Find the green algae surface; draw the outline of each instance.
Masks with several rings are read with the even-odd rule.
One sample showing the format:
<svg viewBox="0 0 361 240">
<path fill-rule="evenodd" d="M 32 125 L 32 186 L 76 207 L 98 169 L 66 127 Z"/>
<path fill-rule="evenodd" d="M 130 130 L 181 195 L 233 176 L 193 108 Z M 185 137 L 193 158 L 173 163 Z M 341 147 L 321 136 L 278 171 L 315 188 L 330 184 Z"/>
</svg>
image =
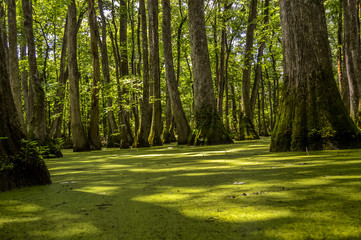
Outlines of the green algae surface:
<svg viewBox="0 0 361 240">
<path fill-rule="evenodd" d="M 65 149 L 63 158 L 46 160 L 53 181 L 51 185 L 31 187 L 0 193 L 0 239 L 188 239 L 361 239 L 361 150 L 328 151 L 303 153 L 269 153 L 269 139 L 264 138 L 260 140 L 240 142 L 234 144 L 191 148 L 168 145 L 154 148 L 121 150 L 111 149 L 82 153 L 73 153 Z"/>
</svg>

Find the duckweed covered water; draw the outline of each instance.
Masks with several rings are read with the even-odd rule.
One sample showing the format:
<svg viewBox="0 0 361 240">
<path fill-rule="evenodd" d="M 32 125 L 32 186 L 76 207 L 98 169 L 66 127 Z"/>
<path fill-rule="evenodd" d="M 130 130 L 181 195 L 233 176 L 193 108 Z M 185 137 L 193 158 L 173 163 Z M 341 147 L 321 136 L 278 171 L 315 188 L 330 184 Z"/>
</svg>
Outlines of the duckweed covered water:
<svg viewBox="0 0 361 240">
<path fill-rule="evenodd" d="M 247 141 L 229 145 L 190 148 L 171 145 L 148 149 L 131 149 L 127 150 L 109 149 L 84 153 L 73 153 L 68 150 L 64 150 L 64 158 L 46 160 L 53 181 L 51 185 L 26 188 L 0 193 L 0 239 L 188 239 L 353 239 L 361 239 L 361 150 L 330 151 L 303 153 L 269 153 L 269 138 L 256 141 Z"/>
</svg>

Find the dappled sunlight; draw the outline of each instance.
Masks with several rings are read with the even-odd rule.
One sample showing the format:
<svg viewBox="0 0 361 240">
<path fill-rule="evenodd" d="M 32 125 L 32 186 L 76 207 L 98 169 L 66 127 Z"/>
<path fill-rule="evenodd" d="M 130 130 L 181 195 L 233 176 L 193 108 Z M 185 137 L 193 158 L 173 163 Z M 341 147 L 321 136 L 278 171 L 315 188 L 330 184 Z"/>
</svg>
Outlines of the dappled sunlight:
<svg viewBox="0 0 361 240">
<path fill-rule="evenodd" d="M 142 149 L 107 149 L 100 151 L 81 153 L 74 153 L 68 150 L 64 151 L 64 158 L 47 160 L 53 182 L 51 185 L 25 188 L 0 194 L 0 237 L 7 239 L 14 235 L 21 239 L 116 239 L 120 236 L 125 239 L 224 239 L 224 235 L 231 239 L 265 239 L 350 238 L 361 236 L 361 196 L 360 192 L 361 186 L 361 150 L 288 153 L 268 153 L 269 138 L 227 145 L 178 148 L 175 144 L 162 147 Z M 18 233 L 16 229 L 25 229 Z"/>
</svg>

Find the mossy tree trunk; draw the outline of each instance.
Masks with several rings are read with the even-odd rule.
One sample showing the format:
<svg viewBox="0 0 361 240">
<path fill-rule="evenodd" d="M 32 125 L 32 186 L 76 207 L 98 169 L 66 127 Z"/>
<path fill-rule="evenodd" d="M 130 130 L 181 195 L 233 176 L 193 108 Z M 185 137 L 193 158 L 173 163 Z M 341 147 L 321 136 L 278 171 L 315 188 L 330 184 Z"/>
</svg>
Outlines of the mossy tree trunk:
<svg viewBox="0 0 361 240">
<path fill-rule="evenodd" d="M 98 42 L 99 34 L 94 4 L 94 0 L 88 0 L 88 22 L 90 30 L 90 36 L 91 40 L 90 40 L 92 60 L 93 73 L 93 77 L 91 93 L 91 100 L 90 119 L 88 133 L 89 139 L 91 144 L 94 149 L 99 150 L 101 149 L 101 142 L 99 132 L 99 87 L 98 85 L 100 81 L 100 61 L 98 47 Z"/>
<path fill-rule="evenodd" d="M 149 28 L 149 43 L 150 57 L 150 75 L 152 83 L 153 89 L 152 110 L 152 122 L 150 132 L 148 139 L 150 145 L 154 146 L 158 146 L 162 145 L 161 135 L 162 131 L 162 117 L 161 102 L 160 81 L 159 58 L 159 43 L 158 20 L 158 0 L 148 0 L 148 6 Z"/>
<path fill-rule="evenodd" d="M 146 10 L 145 5 L 145 0 L 140 0 L 139 5 L 141 18 L 142 40 L 142 50 L 143 72 L 143 92 L 142 94 L 143 98 L 140 103 L 141 119 L 139 129 L 136 137 L 133 144 L 133 147 L 149 147 L 148 137 L 149 135 L 151 123 L 151 108 L 149 102 L 149 73 L 148 50 L 147 24 Z"/>
<path fill-rule="evenodd" d="M 169 0 L 162 0 L 163 10 L 163 25 L 162 25 L 164 58 L 165 58 L 166 75 L 166 79 L 169 98 L 173 112 L 175 122 L 177 126 L 178 140 L 178 144 L 187 144 L 188 138 L 190 134 L 190 128 L 183 109 L 179 93 L 178 87 L 178 83 L 175 76 L 172 51 L 171 30 L 171 9 Z M 174 135 L 174 122 L 171 115 L 167 122 L 170 123 L 168 128 L 168 132 L 170 136 L 170 141 L 172 138 L 172 134 Z"/>
<path fill-rule="evenodd" d="M 79 76 L 77 58 L 77 39 L 76 35 L 77 31 L 76 26 L 77 26 L 76 15 L 76 5 L 75 0 L 72 0 L 68 8 L 68 31 L 67 35 L 68 41 L 68 64 L 69 74 L 70 96 L 70 104 L 71 124 L 71 128 L 73 147 L 73 152 L 84 151 L 89 151 L 90 149 L 88 138 L 86 137 L 81 118 L 79 98 Z"/>
<path fill-rule="evenodd" d="M 30 0 L 22 0 L 22 4 L 24 19 L 24 28 L 25 30 L 28 48 L 29 77 L 29 117 L 27 123 L 28 132 L 28 136 L 32 139 L 39 141 L 41 145 L 45 144 L 47 135 L 46 122 L 46 113 L 45 94 L 44 90 L 42 86 L 42 82 L 39 76 L 37 65 L 35 39 L 33 29 L 33 22 L 32 5 Z"/>
<path fill-rule="evenodd" d="M 120 9 L 120 14 L 119 37 L 119 42 L 120 58 L 119 67 L 120 79 L 128 75 L 129 75 L 128 47 L 127 40 L 128 42 L 128 37 L 127 33 L 128 27 L 127 23 L 128 19 L 127 8 L 127 2 L 124 0 L 119 1 L 120 6 L 119 11 Z M 129 119 L 130 119 L 130 112 L 125 108 L 121 105 L 125 98 L 128 92 L 124 86 L 122 86 L 120 91 L 118 91 L 119 96 L 118 97 L 120 100 L 119 104 L 120 134 L 120 148 L 128 148 L 132 145 L 134 140 L 132 131 Z M 128 100 L 125 101 L 129 104 Z"/>
<path fill-rule="evenodd" d="M 194 0 L 188 2 L 189 29 L 191 48 L 191 53 L 194 81 L 193 87 L 194 89 L 194 112 L 196 127 L 188 143 L 193 145 L 201 144 L 205 144 L 209 145 L 214 144 L 224 144 L 233 142 L 223 124 L 217 110 L 216 102 L 213 85 L 208 48 L 204 15 L 204 0 Z"/>
<path fill-rule="evenodd" d="M 333 76 L 331 54 L 327 32 L 323 1 L 293 0 L 281 0 L 280 3 L 283 40 L 284 72 L 284 87 L 282 103 L 279 110 L 279 115 L 271 141 L 271 151 L 300 151 L 330 149 L 351 148 L 361 147 L 361 134 L 347 113 L 340 96 Z"/>
<path fill-rule="evenodd" d="M 344 52 L 345 54 L 344 47 L 344 43 L 343 22 L 343 0 L 339 0 L 339 7 L 338 12 L 337 27 L 338 25 L 337 32 L 337 66 L 338 78 L 339 88 L 341 95 L 341 97 L 345 105 L 347 111 L 350 112 L 350 91 L 349 86 L 348 79 L 345 73 L 346 73 L 345 57 Z"/>
<path fill-rule="evenodd" d="M 254 32 L 256 27 L 257 7 L 257 0 L 251 0 L 249 13 L 248 20 L 248 25 L 246 35 L 245 56 L 243 72 L 242 85 L 242 107 L 240 116 L 239 131 L 239 135 L 237 139 L 238 140 L 255 139 L 259 139 L 259 136 L 255 129 L 253 122 L 253 116 L 252 112 L 250 91 L 251 87 L 251 77 L 253 53 Z"/>
<path fill-rule="evenodd" d="M 19 118 L 22 129 L 25 130 L 26 128 L 24 121 L 24 117 L 22 107 L 21 88 L 21 84 L 19 70 L 18 49 L 17 45 L 18 41 L 17 42 L 18 34 L 17 28 L 16 9 L 16 0 L 8 0 L 8 20 L 9 52 L 9 73 L 11 88 L 15 103 L 16 108 Z"/>
<path fill-rule="evenodd" d="M 40 155 L 34 148 L 34 146 L 26 145 L 27 143 L 20 141 L 26 137 L 21 130 L 20 122 L 18 118 L 14 101 L 11 91 L 9 77 L 5 61 L 6 61 L 5 52 L 3 48 L 4 44 L 4 40 L 0 36 L 0 121 L 0 192 L 19 187 L 46 184 L 51 183 L 50 175 L 44 162 Z M 2 31 L 1 27 L 0 25 L 0 31 Z"/>
<path fill-rule="evenodd" d="M 108 95 L 106 98 L 106 105 L 108 109 L 107 114 L 109 126 L 109 131 L 108 136 L 107 147 L 112 147 L 119 146 L 120 139 L 119 138 L 118 127 L 115 118 L 114 111 L 112 110 L 113 106 L 113 102 L 109 92 L 110 86 L 110 74 L 107 47 L 107 32 L 106 19 L 104 14 L 103 5 L 103 0 L 98 0 L 98 5 L 101 18 L 101 27 L 102 31 L 101 36 L 102 34 L 101 41 L 99 37 L 99 42 L 101 51 L 102 59 L 101 57 L 102 65 L 102 69 L 105 85 L 106 93 L 104 94 Z"/>
<path fill-rule="evenodd" d="M 358 126 L 361 126 L 361 106 L 360 102 L 361 98 L 361 59 L 360 38 L 358 13 L 357 9 L 356 0 L 343 0 L 344 22 L 344 44 L 346 72 L 346 78 L 348 79 L 350 94 L 350 112 L 351 116 Z"/>
</svg>

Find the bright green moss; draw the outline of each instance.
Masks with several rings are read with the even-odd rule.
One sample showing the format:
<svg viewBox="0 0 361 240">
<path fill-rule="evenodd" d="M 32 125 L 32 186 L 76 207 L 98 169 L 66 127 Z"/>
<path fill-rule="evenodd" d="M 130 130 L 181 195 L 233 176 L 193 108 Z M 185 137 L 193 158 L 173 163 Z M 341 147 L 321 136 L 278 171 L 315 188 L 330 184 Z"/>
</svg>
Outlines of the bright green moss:
<svg viewBox="0 0 361 240">
<path fill-rule="evenodd" d="M 21 189 L 0 193 L 0 239 L 257 239 L 361 239 L 361 195 L 358 191 L 361 187 L 361 150 L 331 151 L 303 153 L 268 153 L 269 139 L 260 140 L 239 142 L 235 144 L 200 147 L 178 147 L 174 144 L 148 149 L 107 150 L 79 153 L 64 151 L 64 158 L 46 160 L 52 176 L 53 184 Z"/>
</svg>

